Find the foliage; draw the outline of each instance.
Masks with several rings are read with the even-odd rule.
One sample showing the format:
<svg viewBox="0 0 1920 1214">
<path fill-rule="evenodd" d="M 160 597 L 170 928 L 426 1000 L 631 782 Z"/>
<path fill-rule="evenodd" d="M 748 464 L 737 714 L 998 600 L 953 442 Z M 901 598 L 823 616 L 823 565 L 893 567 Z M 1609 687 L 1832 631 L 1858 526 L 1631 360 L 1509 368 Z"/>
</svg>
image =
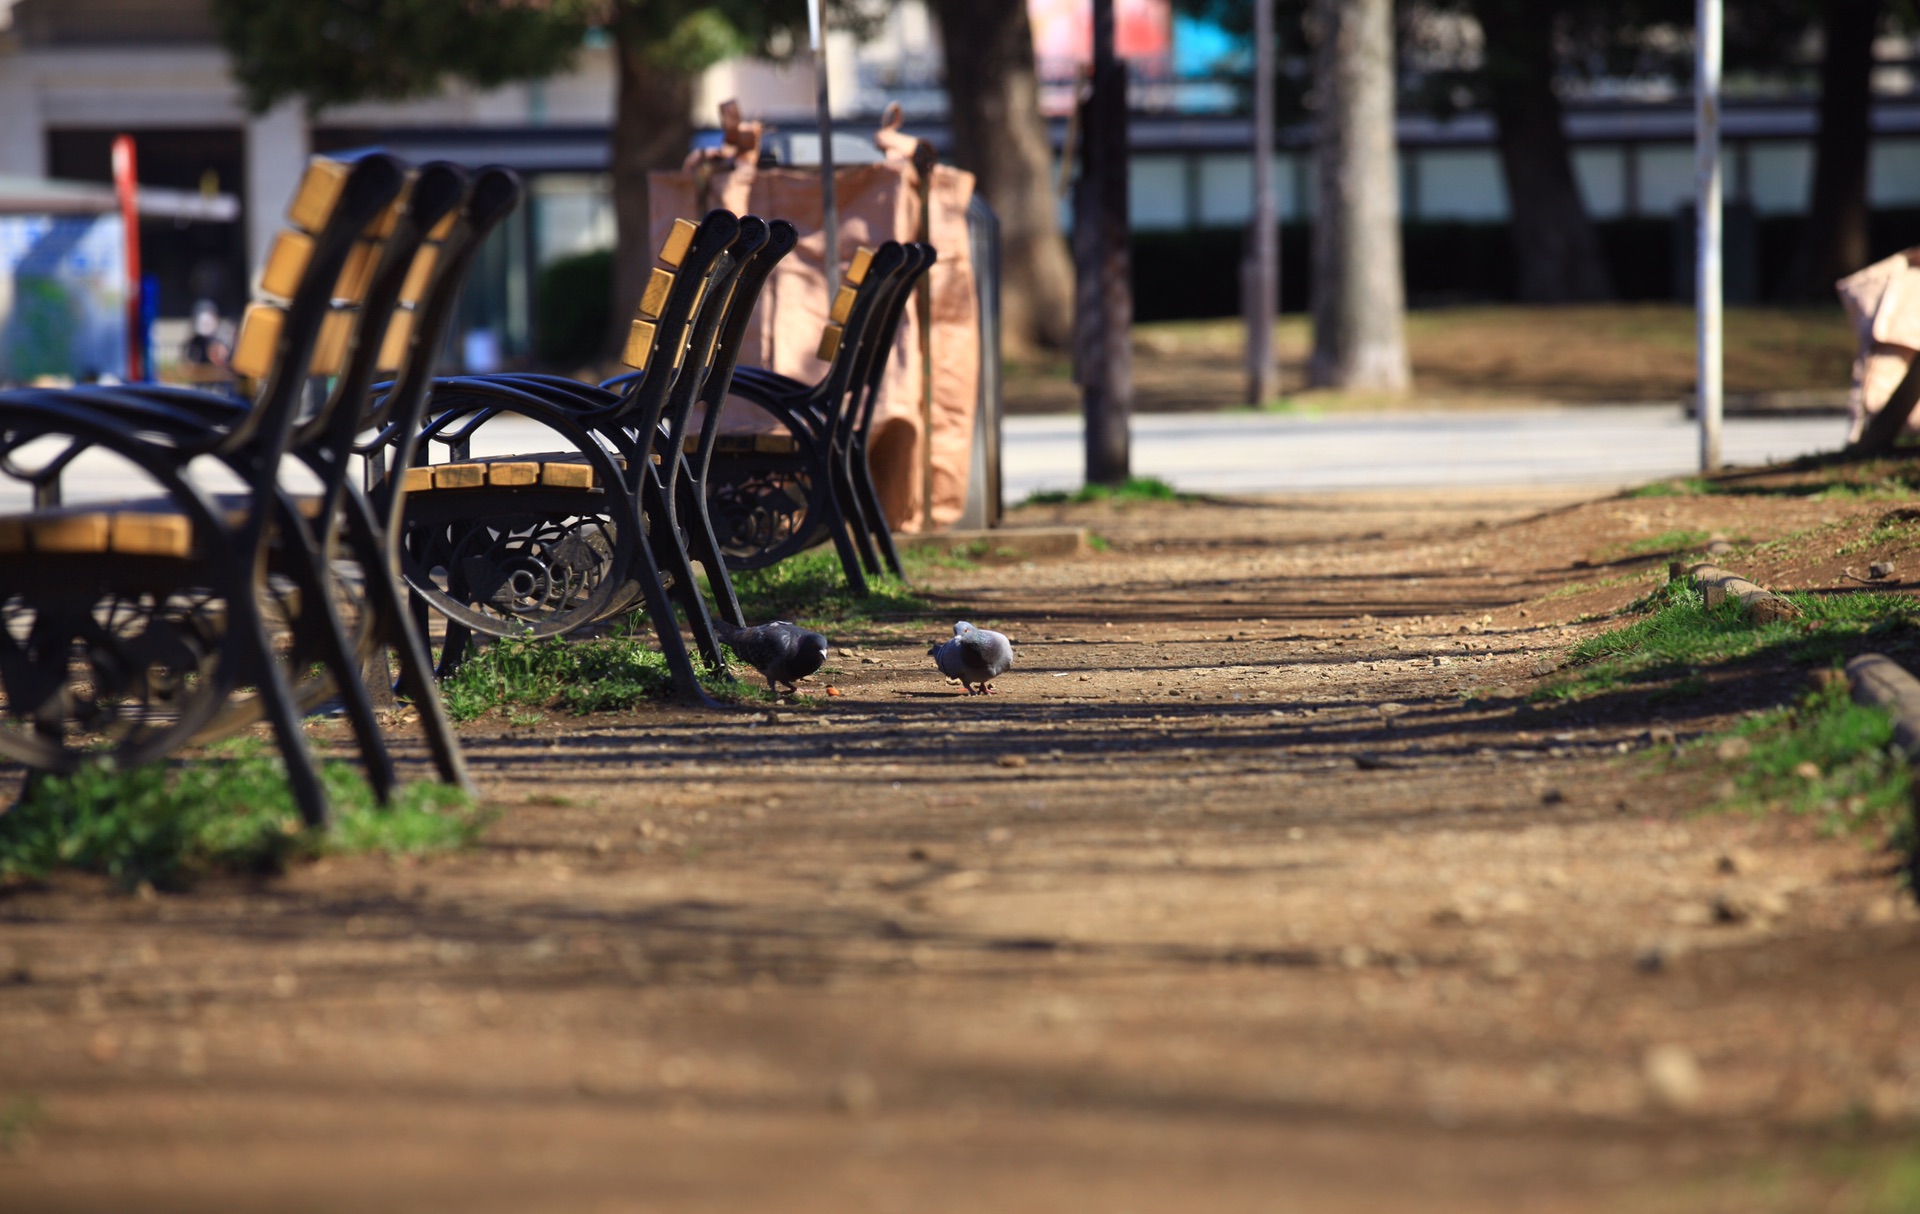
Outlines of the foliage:
<svg viewBox="0 0 1920 1214">
<path fill-rule="evenodd" d="M 792 32 L 806 28 L 805 0 L 381 0 L 212 0 L 213 19 L 249 105 L 258 113 L 285 99 L 300 98 L 311 112 L 364 99 L 398 100 L 435 94 L 453 80 L 484 87 L 552 74 L 568 67 L 591 29 L 601 28 L 656 68 L 690 74 L 730 56 L 752 50 L 775 52 L 793 43 Z M 872 29 L 881 14 L 876 0 L 839 0 L 835 9 L 842 28 Z"/>
<path fill-rule="evenodd" d="M 540 272 L 537 294 L 536 343 L 539 360 L 550 367 L 573 368 L 587 363 L 599 353 L 608 326 L 613 265 L 612 250 L 596 250 L 555 260 Z"/>
<path fill-rule="evenodd" d="M 212 16 L 248 105 L 258 113 L 287 98 L 300 97 L 310 112 L 362 99 L 398 100 L 437 93 L 453 78 L 489 88 L 513 79 L 542 76 L 568 67 L 588 28 L 584 7 L 574 4 L 533 5 L 502 0 L 389 0 L 374 5 L 344 0 L 212 0 Z"/>
<path fill-rule="evenodd" d="M 1096 502 L 1131 502 L 1188 500 L 1187 495 L 1181 494 L 1165 481 L 1152 477 L 1131 477 L 1120 485 L 1087 484 L 1072 493 L 1061 491 L 1034 491 L 1020 505 L 1086 504 Z"/>
<path fill-rule="evenodd" d="M 493 708 L 514 705 L 536 708 L 563 707 L 580 716 L 600 711 L 628 711 L 644 703 L 670 698 L 675 692 L 665 659 L 634 636 L 620 636 L 574 641 L 563 638 L 500 638 L 473 652 L 441 686 L 448 713 L 456 720 L 473 720 Z M 731 683 L 701 675 L 709 694 L 729 699 L 736 690 Z"/>
<path fill-rule="evenodd" d="M 862 597 L 851 593 L 838 560 L 832 549 L 823 548 L 800 553 L 768 568 L 734 573 L 731 579 L 747 620 L 754 624 L 782 618 L 824 632 L 832 639 L 834 628 L 863 624 L 880 619 L 913 619 L 926 615 L 929 604 L 893 578 L 869 578 L 870 592 Z"/>
<path fill-rule="evenodd" d="M 1867 638 L 1880 638 L 1885 645 L 1900 645 L 1920 612 L 1920 600 L 1902 594 L 1782 595 L 1802 611 L 1802 618 L 1755 626 L 1748 623 L 1732 600 L 1710 609 L 1690 580 L 1669 583 L 1627 608 L 1643 617 L 1579 643 L 1568 652 L 1572 676 L 1537 693 L 1547 698 L 1572 699 L 1629 684 L 1655 684 L 1675 679 L 1688 680 L 1699 668 L 1772 655 L 1800 665 L 1830 664 L 1863 647 Z M 1681 689 L 1700 686 L 1695 677 Z"/>
<path fill-rule="evenodd" d="M 278 872 L 293 858 L 332 852 L 423 852 L 458 847 L 474 838 L 485 823 L 461 792 L 445 785 L 418 782 L 399 791 L 390 806 L 380 806 L 363 778 L 348 763 L 325 763 L 321 774 L 336 816 L 331 833 L 305 830 L 285 780 L 283 764 L 261 742 L 249 741 L 218 747 L 207 759 L 174 765 L 155 764 L 124 771 L 96 762 L 69 775 L 38 778 L 13 808 L 0 815 L 0 879 L 42 879 L 61 868 L 104 874 L 124 889 L 147 883 L 157 888 L 178 889 L 211 872 Z"/>
<path fill-rule="evenodd" d="M 1853 703 L 1844 679 L 1807 693 L 1797 704 L 1747 719 L 1732 733 L 1751 744 L 1736 775 L 1731 807 L 1778 809 L 1819 818 L 1830 831 L 1870 830 L 1887 833 L 1897 846 L 1911 845 L 1910 766 L 1892 745 L 1893 722 L 1886 709 Z M 1725 739 L 1707 739 L 1694 745 L 1694 750 L 1719 745 Z"/>
</svg>

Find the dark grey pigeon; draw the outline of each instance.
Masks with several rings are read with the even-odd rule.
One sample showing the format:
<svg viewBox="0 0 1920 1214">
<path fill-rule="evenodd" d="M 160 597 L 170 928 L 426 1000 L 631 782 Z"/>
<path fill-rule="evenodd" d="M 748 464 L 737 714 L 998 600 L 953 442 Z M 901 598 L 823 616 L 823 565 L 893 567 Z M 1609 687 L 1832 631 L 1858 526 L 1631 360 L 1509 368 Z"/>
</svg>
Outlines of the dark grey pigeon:
<svg viewBox="0 0 1920 1214">
<path fill-rule="evenodd" d="M 968 694 L 992 694 L 991 681 L 1011 668 L 1013 655 L 1009 638 L 998 632 L 977 628 L 964 620 L 954 625 L 954 637 L 928 649 L 942 673 L 962 683 Z"/>
<path fill-rule="evenodd" d="M 735 654 L 768 678 L 770 690 L 778 694 L 777 683 L 786 683 L 790 690 L 797 691 L 797 681 L 817 671 L 823 664 L 830 643 L 823 635 L 784 621 L 743 628 L 716 614 L 713 621 L 719 637 Z"/>
</svg>

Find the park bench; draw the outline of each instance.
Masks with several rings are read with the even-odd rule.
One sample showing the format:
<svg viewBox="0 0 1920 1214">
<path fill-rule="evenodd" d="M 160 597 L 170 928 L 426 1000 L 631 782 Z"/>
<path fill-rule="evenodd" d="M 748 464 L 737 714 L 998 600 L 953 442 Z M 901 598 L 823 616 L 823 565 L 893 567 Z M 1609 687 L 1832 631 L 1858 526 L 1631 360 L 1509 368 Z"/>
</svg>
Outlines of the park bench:
<svg viewBox="0 0 1920 1214">
<path fill-rule="evenodd" d="M 728 565 L 737 570 L 763 568 L 818 543 L 833 543 L 849 584 L 858 594 L 868 591 L 867 574 L 903 573 L 871 473 L 867 441 L 882 379 L 913 287 L 936 259 L 931 245 L 889 243 L 856 252 L 833 302 L 818 353 L 830 365 L 819 381 L 810 385 L 762 368 L 740 367 L 728 385 L 732 395 L 772 416 L 785 433 L 723 434 L 721 416 L 725 397 L 708 400 L 696 466 Z"/>
<path fill-rule="evenodd" d="M 350 162 L 316 159 L 309 167 L 260 279 L 263 299 L 248 310 L 233 357 L 234 369 L 261 386 L 252 401 L 148 385 L 0 397 L 9 472 L 32 482 L 39 510 L 19 520 L 28 542 L 0 559 L 32 557 L 41 585 L 9 597 L 0 666 L 12 728 L 0 730 L 0 749 L 39 771 L 68 770 L 99 747 L 122 765 L 154 759 L 189 741 L 207 741 L 265 716 L 272 722 L 297 801 L 309 823 L 325 821 L 327 805 L 299 730 L 299 715 L 330 694 L 342 698 L 376 792 L 391 792 L 393 772 L 358 665 L 376 646 L 400 650 L 402 684 L 415 701 L 443 778 L 465 784 L 465 769 L 404 610 L 382 519 L 345 472 L 355 430 L 418 410 L 461 282 L 482 237 L 518 200 L 518 182 L 502 170 L 485 170 L 473 181 L 454 165 L 429 165 L 408 181 L 399 162 L 376 153 Z M 164 498 L 59 508 L 60 475 L 80 452 L 108 449 L 147 472 Z M 72 541 L 48 567 L 47 527 L 103 518 L 108 524 L 96 544 Z M 398 366 L 407 387 L 380 403 L 392 418 L 362 415 L 374 371 Z M 210 455 L 246 490 L 213 495 L 187 476 L 187 465 Z M 63 449 L 29 467 L 18 462 L 22 449 L 51 438 Z M 296 462 L 319 487 L 289 488 L 288 468 Z"/>
<path fill-rule="evenodd" d="M 771 265 L 793 247 L 791 226 L 715 210 L 699 223 L 676 223 L 637 310 L 624 358 L 637 372 L 607 388 L 551 376 L 516 374 L 446 377 L 435 384 L 433 414 L 420 435 L 422 446 L 405 475 L 412 481 L 403 544 L 406 578 L 421 602 L 447 619 L 439 669 L 455 666 L 473 636 L 557 636 L 599 622 L 643 602 L 682 699 L 705 701 L 673 609 L 679 606 L 709 667 L 725 670 L 719 643 L 692 570 L 707 524 L 681 487 L 687 416 L 704 383 L 729 372 L 736 354 L 719 340 L 726 317 L 751 310 Z M 562 449 L 475 455 L 473 441 L 505 417 L 538 423 Z M 733 601 L 723 564 L 711 562 L 708 577 L 728 604 Z"/>
</svg>

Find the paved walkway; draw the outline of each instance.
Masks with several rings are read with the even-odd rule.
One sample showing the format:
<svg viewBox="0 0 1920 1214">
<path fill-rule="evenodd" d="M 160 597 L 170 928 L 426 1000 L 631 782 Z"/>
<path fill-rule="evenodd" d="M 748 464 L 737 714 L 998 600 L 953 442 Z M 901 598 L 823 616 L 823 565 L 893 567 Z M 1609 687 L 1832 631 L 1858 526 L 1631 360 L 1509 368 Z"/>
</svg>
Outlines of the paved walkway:
<svg viewBox="0 0 1920 1214">
<path fill-rule="evenodd" d="M 1134 420 L 1133 468 L 1138 475 L 1160 477 L 1184 492 L 1241 493 L 1554 485 L 1613 488 L 1697 471 L 1697 427 L 1670 405 L 1620 405 L 1468 411 L 1306 415 L 1267 415 L 1246 413 L 1141 415 Z M 1082 483 L 1084 456 L 1081 421 L 1073 415 L 1011 417 L 1005 422 L 1003 480 L 1006 503 L 1015 504 L 1036 490 L 1076 490 Z M 1725 424 L 1724 455 L 1733 464 L 1755 464 L 1838 447 L 1844 438 L 1844 421 L 1832 416 L 1783 418 L 1731 418 Z M 145 479 L 109 458 L 93 454 L 69 473 L 68 501 L 122 497 Z M 475 446 L 475 454 L 553 448 L 554 440 L 537 426 L 508 419 Z M 0 480 L 0 509 L 24 509 L 28 498 L 23 488 Z M 205 468 L 202 482 L 224 491 L 237 483 L 215 468 Z"/>
<path fill-rule="evenodd" d="M 1670 405 L 1619 405 L 1471 411 L 1306 415 L 1268 415 L 1247 413 L 1146 415 L 1135 418 L 1132 460 L 1136 475 L 1160 477 L 1182 491 L 1224 493 L 1552 484 L 1618 487 L 1698 471 L 1697 425 Z M 1002 485 L 1009 505 L 1037 490 L 1075 490 L 1083 483 L 1083 431 L 1078 416 L 1029 416 L 1006 419 Z M 1755 464 L 1836 448 L 1844 441 L 1844 421 L 1836 416 L 1726 419 L 1722 454 L 1729 464 Z"/>
</svg>

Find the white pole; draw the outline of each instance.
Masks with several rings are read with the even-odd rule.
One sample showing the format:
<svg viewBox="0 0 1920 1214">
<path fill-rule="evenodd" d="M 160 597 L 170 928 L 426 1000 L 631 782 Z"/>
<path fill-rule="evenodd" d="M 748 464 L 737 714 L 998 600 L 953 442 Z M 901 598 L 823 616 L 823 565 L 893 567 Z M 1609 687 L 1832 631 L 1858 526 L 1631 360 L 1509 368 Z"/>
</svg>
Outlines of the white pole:
<svg viewBox="0 0 1920 1214">
<path fill-rule="evenodd" d="M 1721 429 L 1723 401 L 1722 184 L 1720 157 L 1720 99 L 1722 52 L 1722 0 L 1696 0 L 1696 305 L 1697 377 L 1701 472 L 1714 472 L 1721 466 Z"/>
<path fill-rule="evenodd" d="M 1253 111 L 1254 142 L 1253 155 L 1254 189 L 1252 289 L 1247 304 L 1247 354 L 1249 374 L 1248 403 L 1259 409 L 1280 395 L 1273 329 L 1277 311 L 1278 271 L 1277 208 L 1273 183 L 1275 119 L 1273 94 L 1276 55 L 1273 0 L 1254 0 L 1255 60 Z"/>
<path fill-rule="evenodd" d="M 820 169 L 822 184 L 824 243 L 824 275 L 829 308 L 837 292 L 839 273 L 837 203 L 836 197 L 826 49 L 823 25 L 822 0 L 809 0 L 809 29 L 816 80 L 817 123 L 820 139 Z"/>
</svg>

